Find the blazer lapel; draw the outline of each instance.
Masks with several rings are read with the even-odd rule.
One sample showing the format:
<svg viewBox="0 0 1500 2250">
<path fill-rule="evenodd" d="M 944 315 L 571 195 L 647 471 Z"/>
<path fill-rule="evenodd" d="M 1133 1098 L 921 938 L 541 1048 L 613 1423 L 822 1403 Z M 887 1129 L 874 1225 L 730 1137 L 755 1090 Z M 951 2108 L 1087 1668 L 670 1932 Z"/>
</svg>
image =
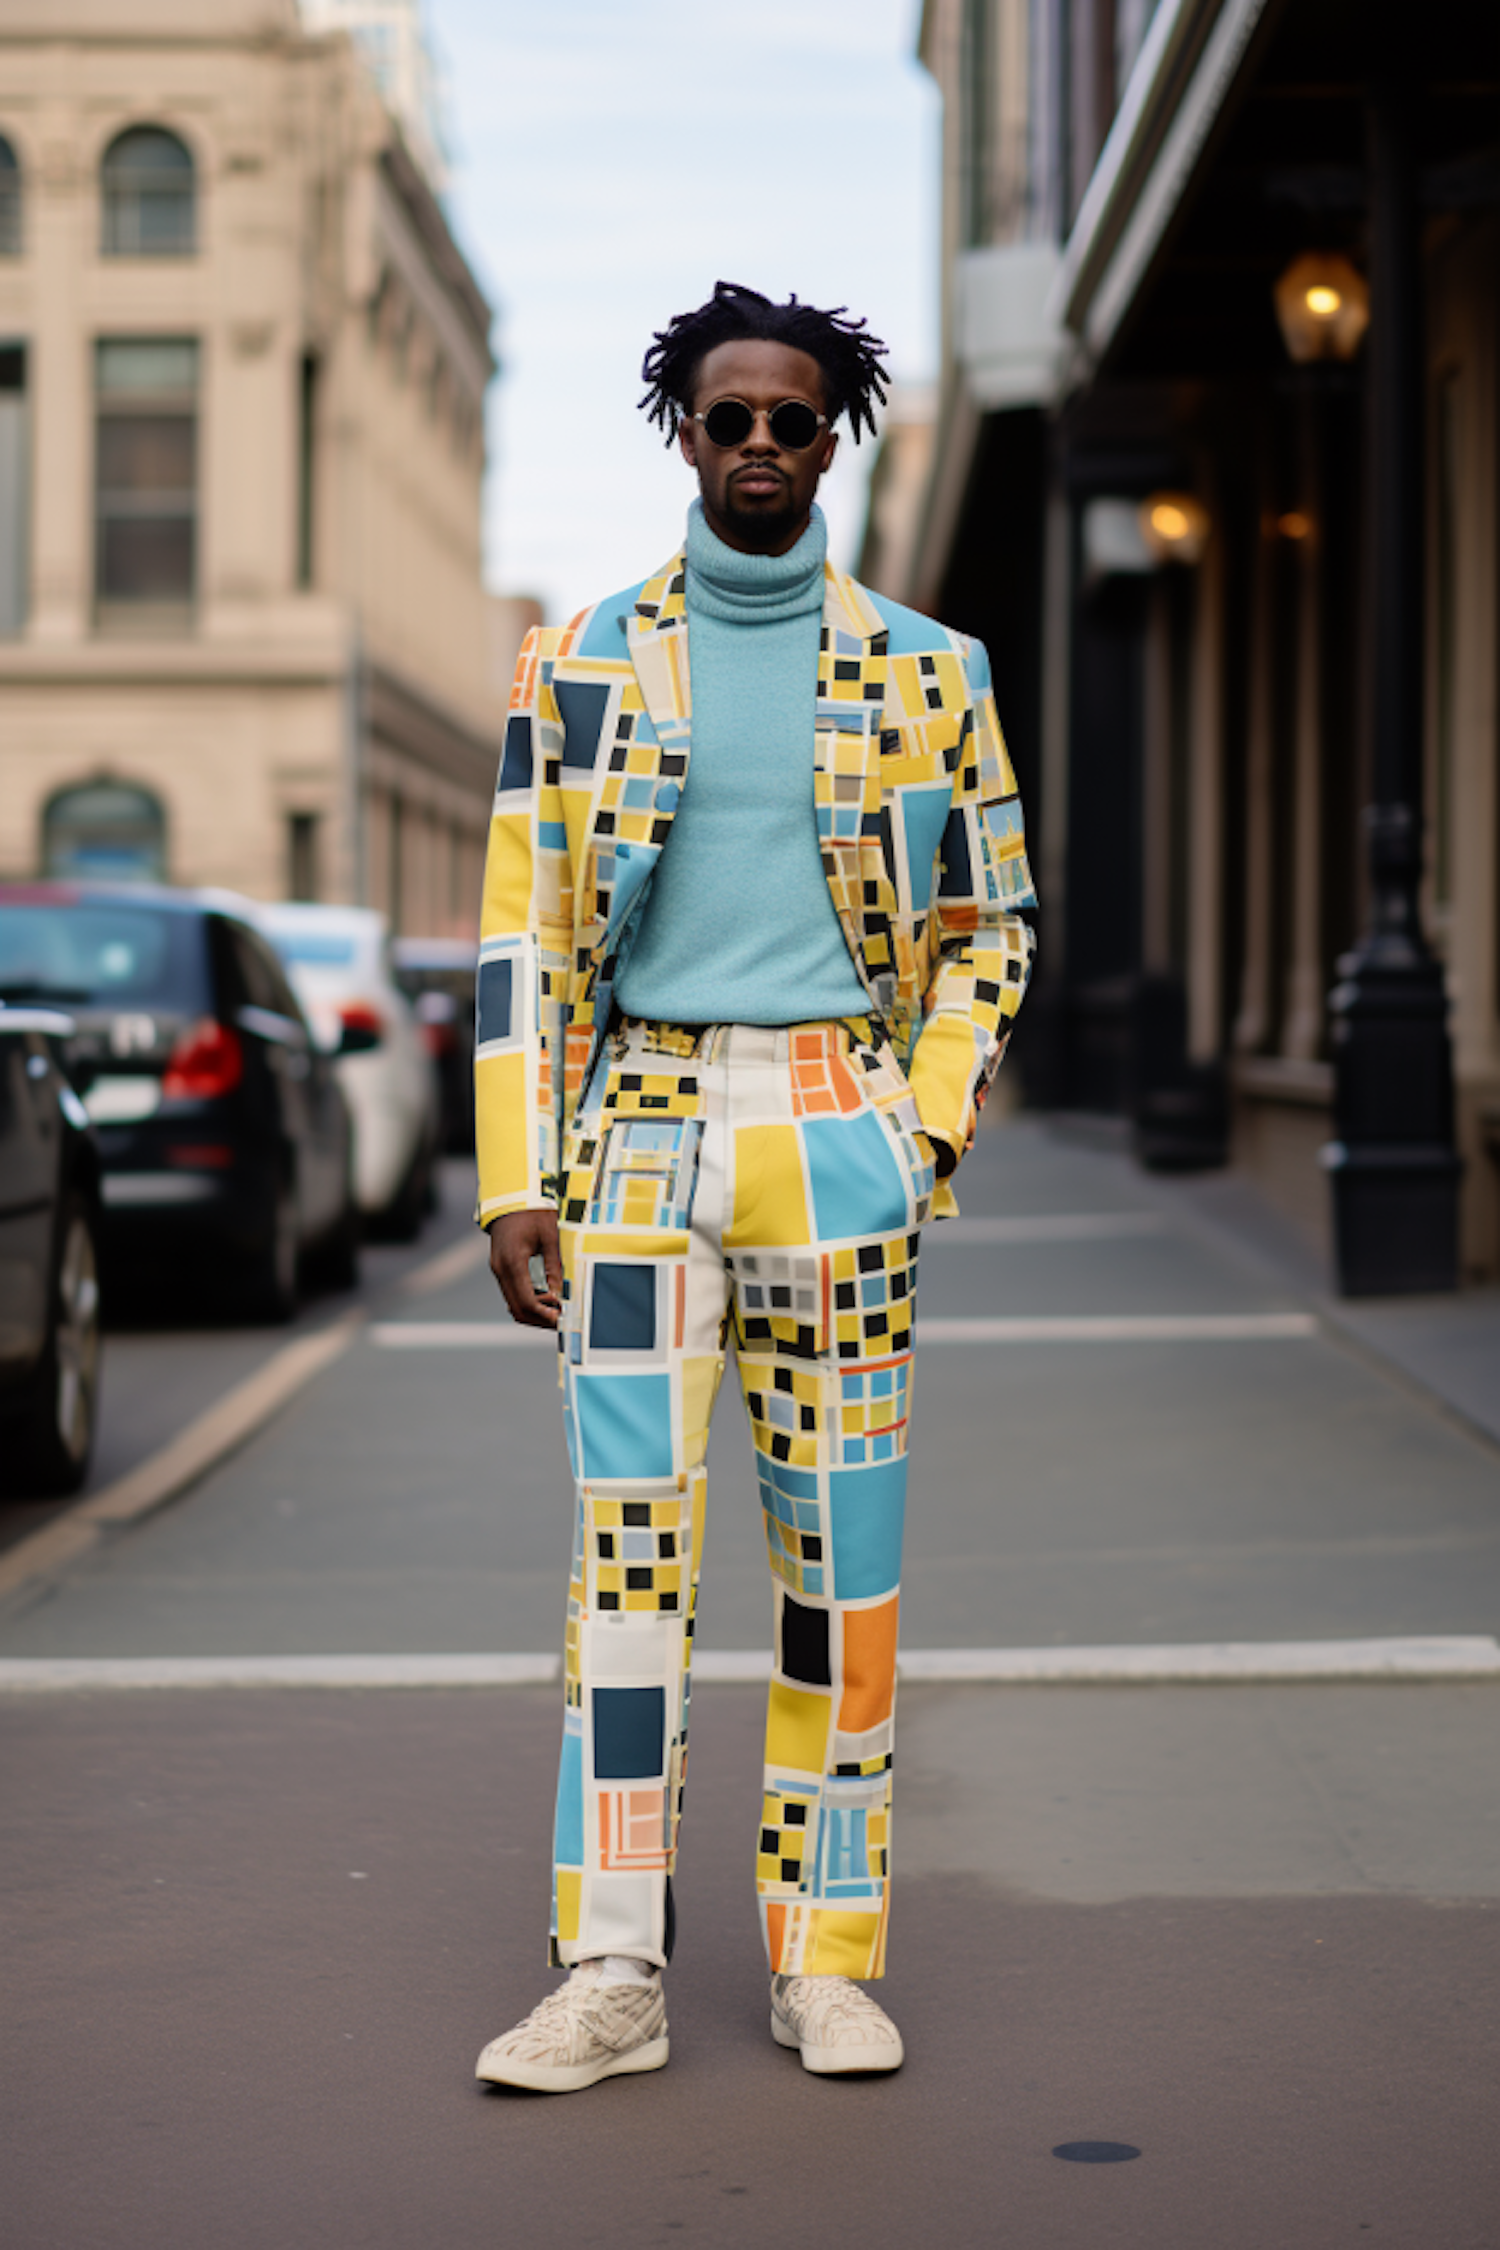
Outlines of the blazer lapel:
<svg viewBox="0 0 1500 2250">
<path fill-rule="evenodd" d="M 643 586 L 633 614 L 626 619 L 627 646 L 650 724 L 649 730 L 637 728 L 636 741 L 647 740 L 651 732 L 664 756 L 683 760 L 681 770 L 672 774 L 681 787 L 691 746 L 691 698 L 685 594 L 685 559 L 681 553 Z"/>
<path fill-rule="evenodd" d="M 872 865 L 880 868 L 882 847 L 882 793 L 880 775 L 880 740 L 887 681 L 887 632 L 879 614 L 857 583 L 829 566 L 826 571 L 815 724 L 815 805 L 823 869 L 852 957 L 868 990 L 872 984 L 860 938 L 868 918 L 864 886 Z"/>
</svg>

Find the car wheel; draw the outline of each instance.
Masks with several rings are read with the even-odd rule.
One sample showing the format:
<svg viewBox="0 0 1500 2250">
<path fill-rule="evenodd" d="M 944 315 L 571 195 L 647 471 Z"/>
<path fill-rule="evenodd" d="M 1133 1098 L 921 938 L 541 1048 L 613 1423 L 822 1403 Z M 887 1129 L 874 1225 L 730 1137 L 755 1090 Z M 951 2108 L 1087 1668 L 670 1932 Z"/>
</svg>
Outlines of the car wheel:
<svg viewBox="0 0 1500 2250">
<path fill-rule="evenodd" d="M 11 1477 L 6 1480 L 28 1495 L 66 1495 L 78 1490 L 86 1477 L 93 1449 L 97 1421 L 101 1301 L 96 1243 L 91 1215 L 81 1196 L 69 1195 L 60 1210 L 48 1341 L 28 1387 Z"/>
<path fill-rule="evenodd" d="M 342 1210 L 339 1218 L 319 1247 L 317 1261 L 319 1276 L 329 1288 L 342 1291 L 358 1288 L 360 1275 L 359 1262 L 363 1228 L 351 1169 L 346 1169 Z"/>
<path fill-rule="evenodd" d="M 288 1173 L 279 1177 L 266 1236 L 250 1260 L 245 1273 L 243 1296 L 252 1318 L 278 1325 L 292 1319 L 298 1306 L 300 1244 L 298 1207 L 294 1181 Z"/>
</svg>

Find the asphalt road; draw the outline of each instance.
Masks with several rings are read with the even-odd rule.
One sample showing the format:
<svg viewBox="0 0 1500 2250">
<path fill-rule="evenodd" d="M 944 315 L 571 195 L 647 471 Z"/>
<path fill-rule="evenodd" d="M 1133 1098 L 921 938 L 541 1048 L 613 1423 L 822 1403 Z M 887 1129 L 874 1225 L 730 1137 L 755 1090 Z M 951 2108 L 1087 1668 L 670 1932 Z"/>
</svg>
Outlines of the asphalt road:
<svg viewBox="0 0 1500 2250">
<path fill-rule="evenodd" d="M 1025 2245 L 1027 2250 L 1324 2250 L 1347 2241 L 1410 2250 L 1491 2250 L 1500 2206 L 1493 2043 L 1500 1909 L 1474 1892 L 1495 1865 L 1496 1700 L 1490 1688 L 906 1691 L 891 1973 L 883 1992 L 907 2039 L 907 2066 L 891 2081 L 816 2082 L 771 2042 L 751 1892 L 760 1697 L 731 1687 L 698 1694 L 667 2071 L 553 2099 L 479 2090 L 470 2075 L 480 2044 L 539 1997 L 556 1712 L 547 1692 L 77 1697 L 2 1709 L 7 1930 L 5 2240 L 12 2250 L 426 2250 L 429 2245 L 703 2244 Z M 1079 2139 L 1137 2147 L 1133 2161 L 1078 2166 L 1051 2153 Z"/>
<path fill-rule="evenodd" d="M 536 1690 L 46 1695 L 0 1701 L 0 1883 L 10 2034 L 2 2047 L 6 2250 L 506 2244 L 859 2242 L 1315 2250 L 1347 2240 L 1422 2250 L 1491 2250 L 1500 2239 L 1494 1992 L 1500 1935 L 1500 1682 L 1317 1687 L 903 1688 L 892 1963 L 885 1995 L 907 2038 L 908 2066 L 891 2082 L 819 2084 L 769 2041 L 750 1886 L 761 1696 L 749 1686 L 698 1691 L 667 2072 L 554 2102 L 475 2089 L 474 2054 L 541 1993 L 556 1698 Z M 1113 1155 L 1028 1124 L 988 1129 L 962 1179 L 966 1227 L 934 1231 L 923 1257 L 923 1319 L 1186 1316 L 1179 1338 L 928 1344 L 918 1360 L 904 1642 L 927 1649 L 1494 1632 L 1500 1612 L 1500 1451 L 1335 1332 L 1218 1342 L 1191 1323 L 1289 1312 L 1306 1300 Z M 407 1285 L 462 1230 L 463 1187 L 438 1230 L 370 1284 L 371 1319 L 334 1364 L 191 1494 L 0 1607 L 0 1657 L 552 1650 L 560 1621 L 571 1517 L 549 1356 L 475 1340 L 416 1351 L 380 1341 L 391 1321 L 496 1333 L 501 1313 L 478 1259 L 437 1288 Z M 764 1648 L 770 1606 L 747 1437 L 728 1398 L 716 1426 L 701 1645 Z M 161 1428 L 274 1338 L 175 1337 L 132 1334 L 136 1429 Z M 1129 2161 L 1079 2165 L 1052 2152 L 1076 2140 L 1138 2147 Z"/>
</svg>

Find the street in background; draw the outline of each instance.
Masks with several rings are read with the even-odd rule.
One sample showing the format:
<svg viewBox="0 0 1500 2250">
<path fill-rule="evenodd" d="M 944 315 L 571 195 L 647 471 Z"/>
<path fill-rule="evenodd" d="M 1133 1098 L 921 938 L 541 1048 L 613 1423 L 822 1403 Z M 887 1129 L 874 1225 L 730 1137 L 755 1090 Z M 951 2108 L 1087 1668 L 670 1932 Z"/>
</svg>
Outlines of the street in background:
<svg viewBox="0 0 1500 2250">
<path fill-rule="evenodd" d="M 295 1310 L 304 1260 L 319 1260 L 341 1284 L 354 1279 L 358 1246 L 350 1115 L 334 1067 L 313 1039 L 277 958 L 234 901 L 191 893 L 51 884 L 0 887 L 0 988 L 10 997 L 65 1007 L 74 1025 L 66 1046 L 67 1067 L 98 1136 L 106 1273 L 120 1279 L 177 1269 L 200 1284 L 228 1276 L 241 1307 L 254 1317 L 283 1321 Z"/>
<path fill-rule="evenodd" d="M 338 1056 L 338 1073 L 354 1122 L 354 1180 L 359 1207 L 371 1225 L 397 1240 L 413 1239 L 432 1204 L 434 1163 L 440 1131 L 440 1099 L 435 1067 L 415 1011 L 395 979 L 386 917 L 364 908 L 276 904 L 259 910 L 260 922 L 282 959 L 322 1050 Z"/>
<path fill-rule="evenodd" d="M 470 1154 L 475 1149 L 473 1075 L 478 945 L 465 940 L 403 937 L 394 941 L 393 958 L 397 983 L 412 1001 L 439 1076 L 442 1099 L 443 1146 L 451 1154 Z"/>
<path fill-rule="evenodd" d="M 95 1436 L 100 1348 L 100 1293 L 98 1279 L 99 1157 L 89 1118 L 66 1074 L 63 1057 L 76 1029 L 72 1017 L 57 1010 L 10 1005 L 12 990 L 0 989 L 0 1052 L 0 1490 L 62 1495 L 78 1490 L 88 1471 Z"/>
</svg>

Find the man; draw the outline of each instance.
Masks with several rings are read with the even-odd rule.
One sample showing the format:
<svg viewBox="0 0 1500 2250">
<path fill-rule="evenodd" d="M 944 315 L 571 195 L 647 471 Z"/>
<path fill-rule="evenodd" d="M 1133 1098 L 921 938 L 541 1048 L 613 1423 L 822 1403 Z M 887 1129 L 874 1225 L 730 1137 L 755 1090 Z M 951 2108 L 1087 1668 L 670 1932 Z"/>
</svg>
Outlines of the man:
<svg viewBox="0 0 1500 2250">
<path fill-rule="evenodd" d="M 981 649 L 829 568 L 816 487 L 834 457 L 839 413 L 873 430 L 884 349 L 859 322 L 721 283 L 710 302 L 660 331 L 645 364 L 650 412 L 699 476 L 684 552 L 644 583 L 528 640 L 520 658 L 492 823 L 483 906 L 476 1078 L 481 1221 L 512 1318 L 555 1328 L 578 1512 L 566 1637 L 566 1703 L 556 1822 L 552 1957 L 571 1977 L 479 2058 L 480 2079 L 558 2092 L 667 2062 L 661 1973 L 673 1949 L 671 1882 L 686 1765 L 688 1691 L 709 1421 L 731 1331 L 756 1449 L 776 1611 L 756 1881 L 771 1972 L 772 2035 L 815 2073 L 893 2070 L 903 2058 L 898 2031 L 859 1982 L 884 1974 L 897 1619 L 918 1235 L 942 1211 L 1028 978 L 1032 937 L 1016 910 L 1033 903 L 1016 792 Z"/>
</svg>

